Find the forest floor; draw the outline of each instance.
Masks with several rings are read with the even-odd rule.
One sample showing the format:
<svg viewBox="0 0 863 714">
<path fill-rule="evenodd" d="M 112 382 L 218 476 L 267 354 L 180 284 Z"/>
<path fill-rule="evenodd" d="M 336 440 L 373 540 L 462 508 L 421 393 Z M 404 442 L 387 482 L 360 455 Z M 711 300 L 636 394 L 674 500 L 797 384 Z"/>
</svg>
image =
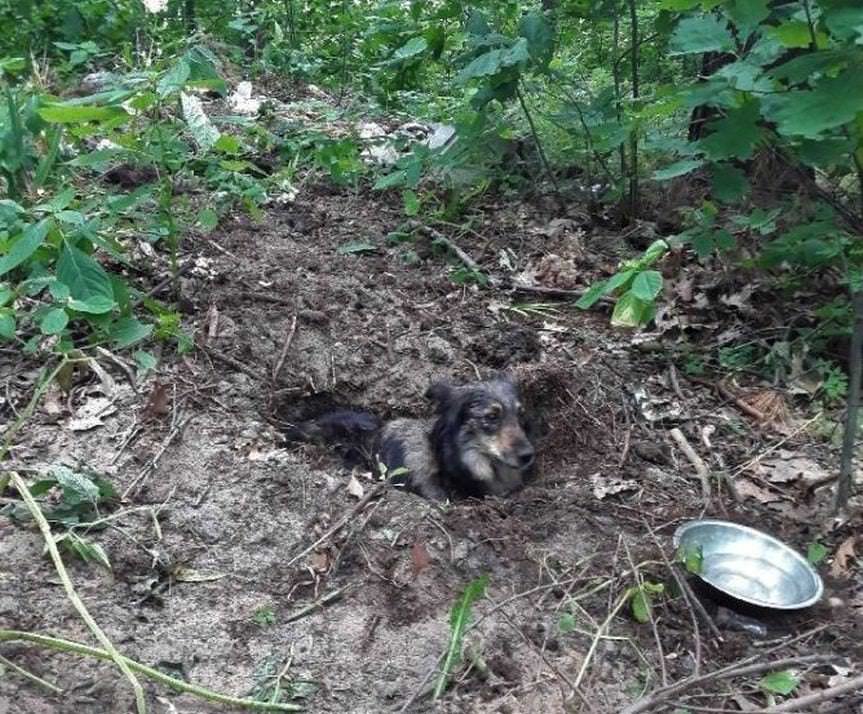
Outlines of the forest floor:
<svg viewBox="0 0 863 714">
<path fill-rule="evenodd" d="M 122 653 L 181 678 L 234 695 L 261 695 L 277 681 L 311 712 L 616 712 L 661 686 L 737 663 L 764 664 L 763 669 L 733 678 L 699 680 L 646 711 L 759 711 L 769 702 L 757 682 L 773 669 L 791 669 L 801 681 L 795 696 L 831 687 L 863 666 L 863 575 L 852 563 L 860 516 L 837 523 L 830 517 L 831 487 L 813 488 L 836 468 L 837 449 L 813 430 L 814 408 L 750 376 L 728 381 L 724 392 L 687 377 L 661 345 L 666 336 L 611 329 L 606 311 L 577 311 L 570 303 L 499 286 L 456 285 L 450 278 L 454 259 L 424 237 L 407 244 L 386 238 L 404 223 L 398 197 L 319 184 L 304 186 L 292 202 L 268 208 L 260 222 L 236 214 L 208 236 L 190 236 L 183 243 L 182 310 L 200 349 L 162 360 L 157 375 L 133 386 L 125 371 L 105 359 L 107 378 L 87 369 L 76 370 L 69 392 L 49 391 L 10 454 L 13 466 L 25 474 L 60 463 L 107 478 L 123 497 L 107 527 L 88 533 L 110 557 L 111 571 L 66 558 L 77 591 Z M 434 504 L 395 489 L 365 500 L 376 484 L 369 474 L 349 474 L 324 449 L 286 447 L 280 426 L 340 403 L 363 405 L 384 416 L 429 414 L 423 392 L 433 377 L 465 381 L 506 369 L 520 378 L 528 407 L 541 423 L 539 478 L 513 497 Z M 817 540 L 832 554 L 819 565 L 826 593 L 816 606 L 787 614 L 747 609 L 695 586 L 718 631 L 698 614 L 671 574 L 672 534 L 684 522 L 704 516 L 725 518 L 767 530 L 804 553 Z M 569 215 L 538 201 L 504 199 L 491 193 L 471 211 L 471 230 L 436 225 L 493 276 L 517 275 L 545 288 L 581 289 L 633 251 L 632 238 L 589 221 L 577 205 Z M 54 697 L 9 670 L 0 680 L 0 713 L 112 714 L 134 711 L 130 686 L 112 666 L 19 644 L 5 644 L 3 656 L 65 689 Z M 0 625 L 93 643 L 62 589 L 33 524 L 0 517 Z M 449 689 L 436 703 L 426 694 L 450 636 L 450 609 L 466 585 L 488 575 L 487 596 L 476 603 L 462 662 Z M 24 405 L 40 366 L 4 350 L 0 370 L 10 404 Z M 153 712 L 199 714 L 223 709 L 148 682 L 144 685 Z M 643 582 L 666 584 L 646 624 L 635 620 L 625 594 Z M 693 465 L 668 435 L 677 426 L 716 477 L 706 499 Z M 701 340 L 742 324 L 740 300 L 713 312 Z M 154 287 L 169 273 L 156 266 L 147 281 Z M 359 240 L 373 247 L 350 253 Z M 773 308 L 758 305 L 765 321 Z"/>
</svg>

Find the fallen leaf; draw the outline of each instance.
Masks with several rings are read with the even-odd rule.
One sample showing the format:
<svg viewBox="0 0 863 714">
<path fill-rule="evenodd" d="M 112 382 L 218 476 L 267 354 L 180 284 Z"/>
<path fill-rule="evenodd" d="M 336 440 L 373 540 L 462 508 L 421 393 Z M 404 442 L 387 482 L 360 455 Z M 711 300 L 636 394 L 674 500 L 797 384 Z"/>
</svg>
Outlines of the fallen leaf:
<svg viewBox="0 0 863 714">
<path fill-rule="evenodd" d="M 75 413 L 67 422 L 67 428 L 72 431 L 84 431 L 96 428 L 103 425 L 102 418 L 113 414 L 117 411 L 111 400 L 105 397 L 95 397 L 87 400 L 82 406 L 77 409 Z"/>
<path fill-rule="evenodd" d="M 857 535 L 851 535 L 840 544 L 836 551 L 831 569 L 831 576 L 838 578 L 843 578 L 849 576 L 849 561 L 853 561 L 856 557 L 855 547 Z"/>
<path fill-rule="evenodd" d="M 737 491 L 741 496 L 752 498 L 763 504 L 781 500 L 780 496 L 767 489 L 760 486 L 746 478 L 738 478 L 734 484 Z"/>
<path fill-rule="evenodd" d="M 639 488 L 638 482 L 631 479 L 617 479 L 604 477 L 600 474 L 594 474 L 589 478 L 593 487 L 593 495 L 599 500 L 603 500 L 606 496 L 628 491 L 633 491 Z"/>
<path fill-rule="evenodd" d="M 330 563 L 330 558 L 328 553 L 324 551 L 317 551 L 311 555 L 309 559 L 311 569 L 318 573 L 323 573 L 328 570 Z"/>
<path fill-rule="evenodd" d="M 415 577 L 431 563 L 431 558 L 425 546 L 420 542 L 415 542 L 411 547 L 412 569 L 414 576 Z"/>
<path fill-rule="evenodd" d="M 364 493 L 364 489 L 362 485 L 356 477 L 356 476 L 352 474 L 349 481 L 347 485 L 347 490 L 349 494 L 359 499 L 363 497 Z"/>
<path fill-rule="evenodd" d="M 170 410 L 169 384 L 156 381 L 153 386 L 148 396 L 147 401 L 143 409 L 143 419 L 146 420 L 167 414 Z"/>
</svg>

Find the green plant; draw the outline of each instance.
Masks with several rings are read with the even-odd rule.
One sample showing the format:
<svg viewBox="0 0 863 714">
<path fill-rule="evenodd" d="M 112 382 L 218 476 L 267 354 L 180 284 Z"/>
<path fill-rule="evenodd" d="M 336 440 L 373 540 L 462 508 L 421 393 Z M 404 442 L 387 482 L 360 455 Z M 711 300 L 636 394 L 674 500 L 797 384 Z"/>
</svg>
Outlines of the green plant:
<svg viewBox="0 0 863 714">
<path fill-rule="evenodd" d="M 453 605 L 450 616 L 450 634 L 449 643 L 432 697 L 437 700 L 443 693 L 455 668 L 461 660 L 464 635 L 472 617 L 472 605 L 484 595 L 488 580 L 485 575 L 471 582 Z"/>
<path fill-rule="evenodd" d="M 576 302 L 576 306 L 582 309 L 588 309 L 606 295 L 616 293 L 618 296 L 612 316 L 612 324 L 620 326 L 632 327 L 645 324 L 650 321 L 655 313 L 655 302 L 662 289 L 663 283 L 662 273 L 652 268 L 665 254 L 670 248 L 665 240 L 659 239 L 651 244 L 638 259 L 624 262 L 620 269 L 610 278 L 595 284 Z"/>
<path fill-rule="evenodd" d="M 645 623 L 651 621 L 651 614 L 653 599 L 658 595 L 665 593 L 665 586 L 661 583 L 655 583 L 646 581 L 641 584 L 633 587 L 629 589 L 630 607 L 635 620 L 641 623 Z"/>
<path fill-rule="evenodd" d="M 274 611 L 270 605 L 258 607 L 253 616 L 253 621 L 258 625 L 262 627 L 267 627 L 275 624 L 276 620 L 276 616 Z"/>
</svg>

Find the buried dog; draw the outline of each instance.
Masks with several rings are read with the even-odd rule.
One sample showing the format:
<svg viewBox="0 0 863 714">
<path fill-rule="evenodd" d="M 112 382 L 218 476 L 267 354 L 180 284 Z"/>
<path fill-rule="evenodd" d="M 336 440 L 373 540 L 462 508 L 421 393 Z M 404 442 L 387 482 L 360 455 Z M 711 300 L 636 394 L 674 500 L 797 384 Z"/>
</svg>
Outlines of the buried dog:
<svg viewBox="0 0 863 714">
<path fill-rule="evenodd" d="M 488 495 L 504 496 L 520 489 L 534 473 L 535 451 L 530 439 L 524 411 L 517 386 L 508 378 L 500 378 L 456 387 L 445 382 L 434 383 L 425 394 L 435 404 L 435 417 L 431 419 L 398 419 L 384 423 L 368 412 L 345 409 L 335 410 L 288 430 L 288 440 L 322 443 L 339 450 L 349 465 L 362 463 L 376 471 L 381 463 L 392 482 L 429 499 L 442 501 L 451 495 L 481 496 Z"/>
</svg>

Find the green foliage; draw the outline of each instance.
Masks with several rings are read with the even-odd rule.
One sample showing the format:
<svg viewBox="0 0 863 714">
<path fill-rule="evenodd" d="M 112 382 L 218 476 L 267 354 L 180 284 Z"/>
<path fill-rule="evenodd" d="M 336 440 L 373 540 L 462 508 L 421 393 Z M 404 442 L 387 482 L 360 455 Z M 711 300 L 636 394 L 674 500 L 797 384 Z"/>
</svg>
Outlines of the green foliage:
<svg viewBox="0 0 863 714">
<path fill-rule="evenodd" d="M 700 545 L 687 548 L 680 546 L 677 553 L 677 562 L 682 563 L 688 572 L 698 575 L 703 571 L 703 551 Z"/>
<path fill-rule="evenodd" d="M 807 551 L 807 559 L 810 564 L 817 565 L 824 560 L 828 553 L 827 548 L 822 544 L 816 541 L 809 544 Z"/>
<path fill-rule="evenodd" d="M 434 699 L 439 698 L 446 688 L 448 682 L 455 668 L 461 660 L 463 638 L 472 616 L 472 605 L 483 596 L 488 582 L 488 577 L 484 576 L 473 581 L 468 585 L 452 607 L 450 618 L 450 637 L 449 644 L 434 691 Z"/>
<path fill-rule="evenodd" d="M 660 583 L 653 583 L 645 580 L 641 585 L 633 587 L 629 590 L 629 599 L 631 611 L 636 621 L 643 624 L 651 620 L 652 605 L 653 599 L 658 595 L 665 593 L 665 586 Z"/>
<path fill-rule="evenodd" d="M 274 625 L 276 621 L 276 616 L 274 611 L 271 606 L 267 605 L 258 608 L 253 615 L 253 621 L 258 625 L 262 627 L 268 627 Z"/>
<path fill-rule="evenodd" d="M 762 678 L 759 682 L 759 687 L 766 692 L 770 694 L 777 694 L 786 696 L 794 692 L 799 685 L 799 679 L 791 672 L 786 670 L 771 673 Z"/>
</svg>

